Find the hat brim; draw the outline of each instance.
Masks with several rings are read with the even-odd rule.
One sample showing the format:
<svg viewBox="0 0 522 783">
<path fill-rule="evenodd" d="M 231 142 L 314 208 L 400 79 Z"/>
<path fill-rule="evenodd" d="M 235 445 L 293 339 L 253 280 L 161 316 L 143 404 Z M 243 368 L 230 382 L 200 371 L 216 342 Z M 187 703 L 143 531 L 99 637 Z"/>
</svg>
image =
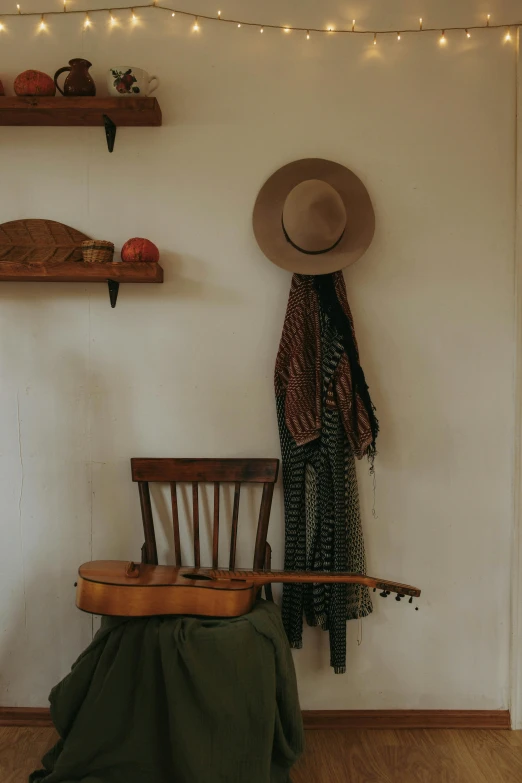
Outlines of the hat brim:
<svg viewBox="0 0 522 783">
<path fill-rule="evenodd" d="M 340 270 L 356 262 L 364 253 L 371 243 L 375 229 L 375 216 L 369 193 L 360 179 L 350 170 L 338 163 L 320 158 L 293 161 L 279 169 L 263 185 L 257 197 L 253 212 L 253 228 L 256 239 L 263 253 L 276 265 L 289 271 L 304 274 L 325 274 Z M 323 180 L 331 185 L 340 195 L 345 207 L 347 218 L 346 229 L 341 239 L 334 248 L 324 253 L 311 255 L 300 251 L 286 239 L 282 224 L 283 208 L 288 195 L 299 183 L 311 179 Z"/>
</svg>

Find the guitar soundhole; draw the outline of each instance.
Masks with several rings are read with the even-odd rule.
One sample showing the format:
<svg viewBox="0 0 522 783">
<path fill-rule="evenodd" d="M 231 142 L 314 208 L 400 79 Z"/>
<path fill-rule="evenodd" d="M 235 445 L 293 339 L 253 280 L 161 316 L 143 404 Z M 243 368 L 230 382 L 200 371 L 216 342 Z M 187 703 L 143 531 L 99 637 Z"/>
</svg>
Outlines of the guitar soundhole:
<svg viewBox="0 0 522 783">
<path fill-rule="evenodd" d="M 183 574 L 184 578 L 196 581 L 212 581 L 212 577 L 202 574 Z"/>
</svg>

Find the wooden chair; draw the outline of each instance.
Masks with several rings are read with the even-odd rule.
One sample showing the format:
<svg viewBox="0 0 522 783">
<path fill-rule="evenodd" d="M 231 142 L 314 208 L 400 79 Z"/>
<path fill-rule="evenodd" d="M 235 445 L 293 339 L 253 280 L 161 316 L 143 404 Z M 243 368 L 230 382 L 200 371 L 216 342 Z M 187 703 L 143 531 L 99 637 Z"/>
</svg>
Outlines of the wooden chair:
<svg viewBox="0 0 522 783">
<path fill-rule="evenodd" d="M 220 487 L 222 483 L 234 484 L 234 490 L 229 557 L 229 569 L 235 569 L 237 535 L 241 487 L 243 483 L 262 483 L 263 489 L 258 520 L 253 562 L 253 569 L 269 569 L 271 564 L 271 547 L 266 541 L 274 487 L 278 475 L 279 459 L 228 459 L 132 458 L 131 462 L 132 480 L 138 483 L 145 539 L 142 549 L 142 562 L 157 565 L 158 558 L 149 486 L 150 482 L 170 483 L 171 494 L 175 565 L 182 566 L 178 506 L 177 483 L 188 483 L 192 485 L 192 511 L 194 566 L 200 567 L 199 483 L 214 483 L 212 555 L 212 567 L 218 568 L 220 509 Z M 272 599 L 271 590 L 269 585 L 265 591 L 268 599 Z"/>
</svg>

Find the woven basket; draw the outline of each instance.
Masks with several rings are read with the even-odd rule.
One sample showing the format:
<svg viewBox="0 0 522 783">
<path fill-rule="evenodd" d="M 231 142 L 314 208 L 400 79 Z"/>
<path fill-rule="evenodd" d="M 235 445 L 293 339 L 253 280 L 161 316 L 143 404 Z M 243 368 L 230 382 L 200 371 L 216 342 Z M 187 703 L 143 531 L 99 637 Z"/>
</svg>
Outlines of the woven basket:
<svg viewBox="0 0 522 783">
<path fill-rule="evenodd" d="M 109 263 L 113 261 L 114 249 L 114 245 L 112 242 L 101 240 L 86 240 L 81 243 L 83 257 L 83 261 L 89 263 Z"/>
</svg>

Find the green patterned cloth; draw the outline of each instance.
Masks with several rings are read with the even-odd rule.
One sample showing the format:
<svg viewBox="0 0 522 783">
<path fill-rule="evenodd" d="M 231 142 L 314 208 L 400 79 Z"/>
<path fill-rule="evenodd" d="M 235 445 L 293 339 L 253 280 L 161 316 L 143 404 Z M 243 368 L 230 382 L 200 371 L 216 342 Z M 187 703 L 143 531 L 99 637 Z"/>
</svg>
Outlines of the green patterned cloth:
<svg viewBox="0 0 522 783">
<path fill-rule="evenodd" d="M 52 719 L 61 739 L 43 758 L 44 769 L 32 773 L 29 783 L 211 783 L 289 783 L 289 770 L 303 750 L 303 731 L 293 662 L 277 606 L 261 600 L 247 616 L 226 620 L 175 616 L 133 619 L 107 618 L 91 644 L 75 663 L 70 674 L 53 689 L 50 696 Z"/>
<path fill-rule="evenodd" d="M 354 455 L 344 430 L 339 411 L 326 405 L 326 390 L 341 355 L 342 346 L 335 336 L 326 317 L 322 316 L 324 402 L 321 437 L 303 445 L 297 445 L 287 429 L 284 410 L 284 398 L 276 397 L 282 456 L 285 509 L 285 570 L 349 571 L 353 573 L 366 573 L 366 562 Z M 330 661 L 335 673 L 344 673 L 346 669 L 346 621 L 368 616 L 373 610 L 368 588 L 353 584 L 285 584 L 283 594 L 283 621 L 291 647 L 302 648 L 303 611 L 309 625 L 319 626 L 330 633 Z"/>
</svg>

